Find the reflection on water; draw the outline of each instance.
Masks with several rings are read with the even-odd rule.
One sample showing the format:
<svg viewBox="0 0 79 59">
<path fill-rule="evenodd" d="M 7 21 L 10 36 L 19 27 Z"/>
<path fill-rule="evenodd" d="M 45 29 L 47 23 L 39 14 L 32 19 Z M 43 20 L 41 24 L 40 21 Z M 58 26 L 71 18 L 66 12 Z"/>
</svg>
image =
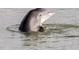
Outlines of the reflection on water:
<svg viewBox="0 0 79 59">
<path fill-rule="evenodd" d="M 18 28 L 19 26 L 19 24 L 15 24 L 17 25 L 14 25 L 7 27 L 7 30 L 14 33 L 14 32 L 22 35 L 18 37 L 20 40 L 21 38 L 21 40 L 23 43 L 22 47 L 23 46 L 30 49 L 39 49 L 44 48 L 42 49 L 50 48 L 48 49 L 59 48 L 57 47 L 59 45 L 57 43 L 61 41 L 59 38 L 60 38 L 67 41 L 66 39 L 69 38 L 74 38 L 79 37 L 79 32 L 78 34 L 79 30 L 79 25 L 65 24 L 44 24 L 44 26 L 46 30 L 43 32 L 34 32 L 27 34 L 29 33 L 23 33 L 19 32 Z M 16 38 L 17 35 L 12 35 L 12 39 L 14 36 Z M 57 46 L 53 46 L 56 45 L 57 45 Z M 63 48 L 64 50 L 64 45 Z"/>
</svg>

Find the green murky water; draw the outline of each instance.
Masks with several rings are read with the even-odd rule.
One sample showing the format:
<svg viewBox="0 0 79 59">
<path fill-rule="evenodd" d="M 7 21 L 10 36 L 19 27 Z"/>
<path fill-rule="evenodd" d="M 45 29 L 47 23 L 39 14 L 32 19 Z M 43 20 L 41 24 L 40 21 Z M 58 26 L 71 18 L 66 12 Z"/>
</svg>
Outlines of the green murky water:
<svg viewBox="0 0 79 59">
<path fill-rule="evenodd" d="M 45 31 L 43 32 L 33 32 L 28 34 L 24 33 L 23 33 L 18 30 L 19 24 L 15 24 L 17 25 L 14 25 L 7 27 L 7 30 L 11 32 L 15 33 L 12 37 L 12 38 L 16 38 L 18 36 L 14 35 L 17 33 L 21 35 L 19 36 L 18 37 L 19 40 L 20 38 L 23 43 L 24 41 L 23 46 L 24 47 L 26 47 L 28 49 L 39 49 L 44 47 L 45 48 L 51 49 L 58 48 L 53 45 L 56 44 L 62 40 L 60 39 L 63 39 L 62 42 L 63 40 L 66 41 L 71 38 L 75 38 L 79 37 L 79 25 L 67 24 L 44 24 Z"/>
</svg>

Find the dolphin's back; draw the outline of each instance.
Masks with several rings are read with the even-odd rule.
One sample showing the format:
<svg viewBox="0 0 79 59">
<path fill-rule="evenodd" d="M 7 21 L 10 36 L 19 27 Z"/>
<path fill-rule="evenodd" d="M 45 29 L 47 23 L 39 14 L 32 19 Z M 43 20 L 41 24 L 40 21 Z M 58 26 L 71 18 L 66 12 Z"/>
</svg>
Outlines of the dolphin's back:
<svg viewBox="0 0 79 59">
<path fill-rule="evenodd" d="M 33 10 L 29 11 L 27 15 L 26 14 L 22 21 L 20 25 L 19 30 L 23 32 L 27 32 L 31 29 L 29 27 L 29 23 L 30 19 L 29 21 L 30 16 L 33 11 L 31 11 Z"/>
</svg>

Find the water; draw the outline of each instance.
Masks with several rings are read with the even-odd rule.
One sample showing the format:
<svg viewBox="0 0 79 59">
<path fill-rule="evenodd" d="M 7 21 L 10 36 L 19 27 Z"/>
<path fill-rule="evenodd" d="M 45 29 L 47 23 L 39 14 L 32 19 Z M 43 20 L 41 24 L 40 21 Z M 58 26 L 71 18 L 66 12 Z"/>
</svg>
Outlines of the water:
<svg viewBox="0 0 79 59">
<path fill-rule="evenodd" d="M 19 25 L 22 19 L 27 12 L 28 11 L 31 9 L 0 9 L 0 49 L 6 49 L 11 50 L 9 49 L 16 50 L 16 49 L 23 50 L 34 50 L 32 49 L 37 50 L 57 50 L 61 49 L 59 50 L 75 49 L 79 49 L 79 23 L 78 25 L 79 21 L 79 16 L 78 18 L 79 13 L 79 9 L 63 9 L 59 8 L 61 9 L 49 9 L 52 10 L 57 13 L 55 14 L 57 15 L 55 15 L 49 19 L 49 20 L 45 22 L 44 26 L 45 30 L 45 32 L 38 32 L 34 33 L 36 32 L 31 33 L 27 34 L 29 33 L 23 33 L 18 30 Z"/>
</svg>

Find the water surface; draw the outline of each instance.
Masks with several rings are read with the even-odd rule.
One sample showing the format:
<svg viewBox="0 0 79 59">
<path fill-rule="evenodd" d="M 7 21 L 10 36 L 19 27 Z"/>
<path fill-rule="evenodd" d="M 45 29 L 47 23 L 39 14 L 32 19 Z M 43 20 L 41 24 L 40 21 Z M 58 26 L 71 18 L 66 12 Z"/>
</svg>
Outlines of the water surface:
<svg viewBox="0 0 79 59">
<path fill-rule="evenodd" d="M 55 12 L 56 12 L 56 15 L 55 15 L 49 19 L 49 20 L 45 22 L 44 26 L 45 28 L 45 32 L 40 32 L 34 33 L 34 32 L 29 34 L 23 33 L 18 30 L 19 25 L 22 20 L 24 16 L 30 9 L 0 9 L 0 49 L 6 49 L 11 50 L 9 49 L 17 50 L 15 49 L 29 50 L 33 49 L 38 50 L 59 50 L 59 49 L 63 50 L 72 49 L 70 50 L 75 49 L 79 49 L 79 16 L 78 18 L 79 13 L 79 9 L 65 9 L 59 8 L 61 9 L 50 9 Z"/>
</svg>

